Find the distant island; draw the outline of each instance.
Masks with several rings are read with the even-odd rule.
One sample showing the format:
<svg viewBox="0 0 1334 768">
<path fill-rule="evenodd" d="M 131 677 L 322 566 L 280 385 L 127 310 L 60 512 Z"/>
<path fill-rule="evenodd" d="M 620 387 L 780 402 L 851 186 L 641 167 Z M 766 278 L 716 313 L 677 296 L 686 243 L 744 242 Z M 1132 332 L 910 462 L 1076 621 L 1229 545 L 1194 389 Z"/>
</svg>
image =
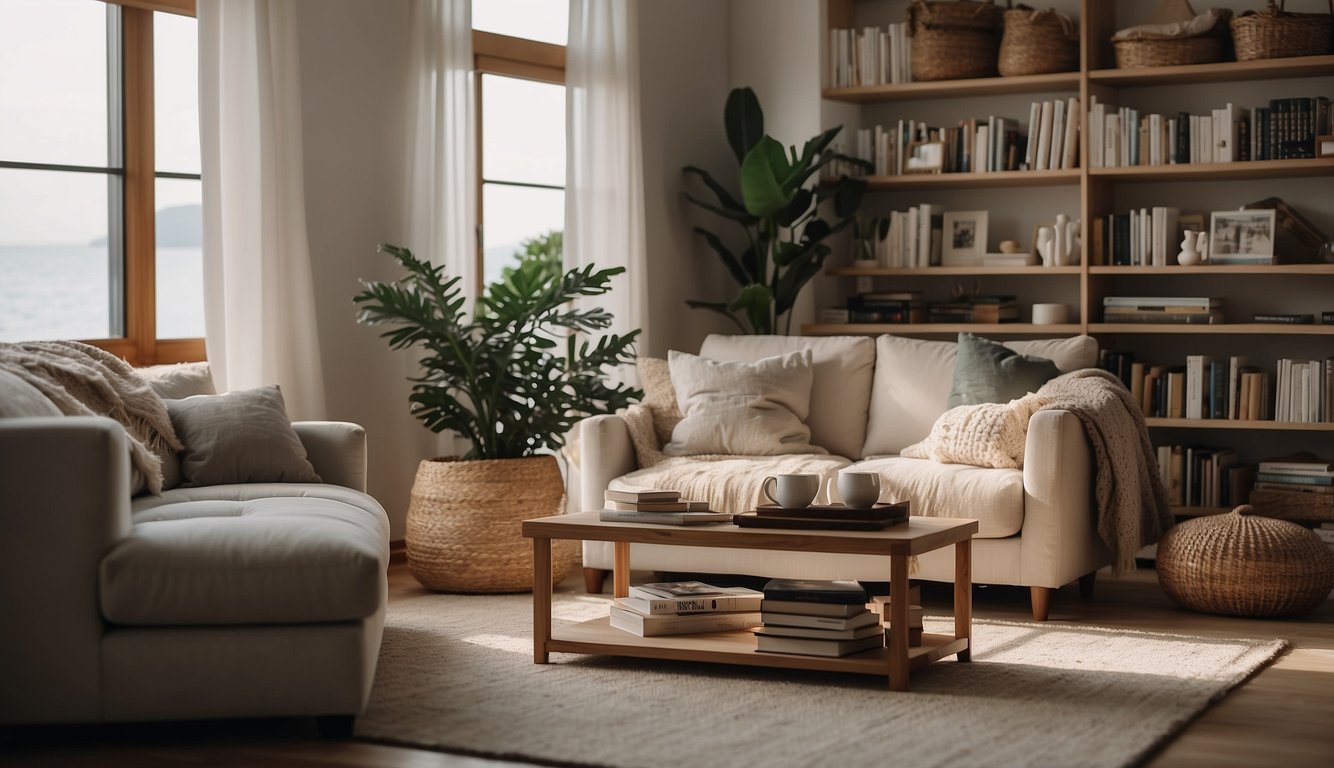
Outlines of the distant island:
<svg viewBox="0 0 1334 768">
<path fill-rule="evenodd" d="M 183 205 L 159 209 L 156 215 L 156 245 L 160 247 L 202 247 L 202 205 Z M 89 246 L 104 246 L 109 242 L 106 235 L 90 240 Z"/>
</svg>

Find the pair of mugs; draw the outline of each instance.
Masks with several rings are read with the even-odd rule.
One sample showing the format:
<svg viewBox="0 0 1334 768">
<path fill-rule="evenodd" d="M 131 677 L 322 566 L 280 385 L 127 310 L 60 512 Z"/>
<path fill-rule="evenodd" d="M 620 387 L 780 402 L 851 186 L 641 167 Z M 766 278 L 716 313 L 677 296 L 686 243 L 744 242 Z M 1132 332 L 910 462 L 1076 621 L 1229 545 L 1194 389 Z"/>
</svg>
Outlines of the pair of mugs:
<svg viewBox="0 0 1334 768">
<path fill-rule="evenodd" d="M 762 493 L 771 502 L 781 507 L 791 509 L 808 507 L 821 491 L 820 474 L 783 474 L 767 477 L 762 484 Z M 824 487 L 827 502 L 833 505 L 835 492 L 848 508 L 869 508 L 879 500 L 881 489 L 880 475 L 874 472 L 839 471 L 837 478 L 830 477 Z"/>
</svg>

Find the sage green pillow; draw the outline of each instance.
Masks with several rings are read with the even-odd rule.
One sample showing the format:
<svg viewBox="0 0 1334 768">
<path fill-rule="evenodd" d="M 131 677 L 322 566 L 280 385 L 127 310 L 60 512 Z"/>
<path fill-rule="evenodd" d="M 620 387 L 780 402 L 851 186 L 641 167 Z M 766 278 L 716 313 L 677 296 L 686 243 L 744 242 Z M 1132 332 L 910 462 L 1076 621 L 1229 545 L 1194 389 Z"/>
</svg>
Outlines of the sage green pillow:
<svg viewBox="0 0 1334 768">
<path fill-rule="evenodd" d="M 1036 390 L 1060 373 L 1055 363 L 1047 358 L 1023 355 L 998 342 L 963 332 L 958 336 L 953 387 L 948 400 L 948 408 L 985 403 L 1007 403 Z"/>
<path fill-rule="evenodd" d="M 165 402 L 175 430 L 185 447 L 179 456 L 183 487 L 244 483 L 320 483 L 321 479 L 308 460 L 304 447 L 288 419 L 280 389 L 271 385 L 254 389 L 215 395 L 197 395 Z"/>
</svg>

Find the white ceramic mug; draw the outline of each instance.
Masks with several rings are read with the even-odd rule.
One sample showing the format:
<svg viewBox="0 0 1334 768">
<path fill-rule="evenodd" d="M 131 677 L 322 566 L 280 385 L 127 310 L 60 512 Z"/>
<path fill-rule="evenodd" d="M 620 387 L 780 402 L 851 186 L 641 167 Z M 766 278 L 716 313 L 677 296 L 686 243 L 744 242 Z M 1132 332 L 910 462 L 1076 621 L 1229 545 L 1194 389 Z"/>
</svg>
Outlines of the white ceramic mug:
<svg viewBox="0 0 1334 768">
<path fill-rule="evenodd" d="M 781 507 L 791 509 L 808 507 L 815 498 L 820 489 L 820 476 L 815 474 L 783 474 L 766 477 L 762 485 L 762 493 L 771 502 Z"/>
<path fill-rule="evenodd" d="M 845 470 L 839 472 L 837 478 L 829 478 L 826 488 L 826 495 L 830 504 L 834 504 L 835 490 L 845 506 L 858 509 L 869 508 L 879 501 L 881 490 L 881 479 L 879 474 L 874 472 L 854 472 Z"/>
</svg>

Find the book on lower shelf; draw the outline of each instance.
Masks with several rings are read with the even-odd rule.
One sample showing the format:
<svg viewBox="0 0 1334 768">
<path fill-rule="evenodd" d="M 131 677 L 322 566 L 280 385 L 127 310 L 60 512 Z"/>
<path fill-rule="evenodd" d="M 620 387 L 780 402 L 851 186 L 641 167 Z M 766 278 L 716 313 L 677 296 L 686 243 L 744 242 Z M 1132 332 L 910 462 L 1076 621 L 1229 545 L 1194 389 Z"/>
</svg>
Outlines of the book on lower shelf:
<svg viewBox="0 0 1334 768">
<path fill-rule="evenodd" d="M 762 627 L 755 629 L 755 635 L 790 637 L 829 640 L 856 640 L 880 634 L 884 629 L 875 621 L 847 629 L 834 629 L 818 627 L 807 627 L 771 624 L 766 620 Z"/>
<path fill-rule="evenodd" d="M 884 643 L 883 635 L 878 631 L 871 636 L 850 640 L 834 640 L 792 637 L 756 633 L 756 650 L 760 652 L 782 653 L 826 657 L 840 657 L 867 650 L 883 647 Z"/>
<path fill-rule="evenodd" d="M 733 611 L 760 611 L 763 594 L 758 591 L 742 587 L 719 587 L 696 581 L 681 582 L 662 582 L 630 586 L 627 597 L 617 599 L 617 603 L 645 615 L 711 613 Z"/>
<path fill-rule="evenodd" d="M 802 603 L 806 602 L 824 604 L 850 605 L 864 607 L 868 600 L 866 590 L 857 581 L 840 580 L 777 579 L 771 579 L 763 586 L 763 594 L 766 601 L 786 601 Z"/>
<path fill-rule="evenodd" d="M 610 609 L 610 626 L 643 637 L 670 635 L 711 633 L 746 630 L 762 624 L 761 614 L 757 611 L 718 612 L 672 615 L 643 614 L 628 607 L 619 598 Z"/>
<path fill-rule="evenodd" d="M 774 611 L 770 603 L 764 603 L 761 609 L 763 624 L 769 626 L 796 627 L 837 631 L 843 631 L 880 623 L 879 616 L 863 606 L 858 613 L 845 617 L 839 617 Z"/>
</svg>

